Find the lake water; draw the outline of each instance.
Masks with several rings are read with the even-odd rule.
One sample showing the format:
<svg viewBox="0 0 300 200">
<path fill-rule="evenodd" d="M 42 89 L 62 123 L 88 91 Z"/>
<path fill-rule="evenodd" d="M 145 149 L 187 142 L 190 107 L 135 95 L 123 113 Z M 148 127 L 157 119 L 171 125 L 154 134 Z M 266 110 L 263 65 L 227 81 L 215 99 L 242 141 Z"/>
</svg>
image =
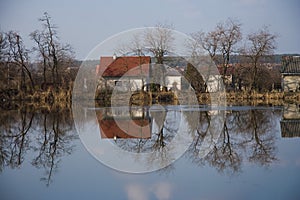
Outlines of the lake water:
<svg viewBox="0 0 300 200">
<path fill-rule="evenodd" d="M 74 125 L 73 115 L 70 109 L 59 109 L 49 112 L 45 109 L 35 110 L 24 108 L 20 110 L 1 111 L 0 118 L 0 199 L 52 199 L 128 199 L 132 200 L 203 199 L 300 199 L 300 129 L 299 105 L 288 105 L 273 107 L 265 107 L 237 106 L 212 108 L 204 105 L 195 107 L 173 106 L 162 106 L 123 108 L 82 108 L 81 117 Z M 138 132 L 136 127 L 142 127 Z"/>
</svg>

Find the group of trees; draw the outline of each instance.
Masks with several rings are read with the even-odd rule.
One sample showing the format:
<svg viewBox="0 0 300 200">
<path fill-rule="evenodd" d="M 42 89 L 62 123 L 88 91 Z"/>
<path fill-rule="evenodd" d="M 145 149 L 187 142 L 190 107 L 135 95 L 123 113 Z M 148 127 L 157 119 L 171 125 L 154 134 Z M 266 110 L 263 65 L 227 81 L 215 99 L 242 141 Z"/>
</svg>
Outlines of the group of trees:
<svg viewBox="0 0 300 200">
<path fill-rule="evenodd" d="M 196 57 L 203 54 L 203 50 L 208 55 L 218 68 L 222 79 L 227 89 L 240 90 L 244 89 L 249 90 L 269 90 L 274 89 L 274 85 L 280 83 L 280 74 L 279 70 L 274 70 L 273 66 L 267 65 L 270 61 L 269 56 L 273 54 L 276 47 L 276 34 L 271 33 L 268 27 L 263 27 L 256 32 L 251 33 L 243 38 L 241 30 L 242 24 L 235 20 L 230 19 L 218 24 L 212 31 L 206 32 L 201 31 L 191 34 L 193 40 L 189 47 L 191 51 L 191 56 Z M 30 34 L 30 38 L 35 44 L 34 48 L 29 49 L 25 47 L 22 37 L 16 31 L 11 31 L 4 33 L 0 32 L 0 53 L 1 89 L 14 88 L 24 92 L 30 92 L 37 89 L 47 89 L 49 86 L 57 88 L 62 87 L 69 87 L 76 74 L 69 71 L 74 65 L 73 53 L 70 45 L 61 43 L 58 36 L 57 27 L 52 24 L 51 17 L 45 12 L 40 20 L 43 29 L 34 31 Z M 141 36 L 137 37 L 131 42 L 131 46 L 121 50 L 126 53 L 130 51 L 138 55 L 151 54 L 155 59 L 157 64 L 163 64 L 165 56 L 170 56 L 174 47 L 174 39 L 172 29 L 172 25 L 159 24 L 153 29 L 149 29 Z M 207 90 L 206 81 L 203 76 L 201 79 L 199 73 L 195 72 L 194 63 L 190 63 L 186 70 L 185 76 L 195 90 L 200 92 Z M 164 75 L 165 69 L 159 65 L 156 71 L 158 75 Z M 37 58 L 33 63 L 31 57 Z M 230 75 L 233 79 L 229 80 Z"/>
<path fill-rule="evenodd" d="M 242 33 L 242 24 L 235 20 L 229 19 L 216 25 L 214 29 L 208 32 L 200 31 L 191 34 L 192 41 L 187 41 L 187 45 L 190 50 L 190 55 L 192 58 L 186 69 L 185 77 L 191 84 L 194 89 L 199 92 L 206 91 L 206 78 L 203 74 L 209 75 L 197 68 L 198 63 L 200 63 L 203 56 L 208 55 L 218 69 L 218 72 L 227 89 L 240 90 L 257 90 L 261 91 L 272 90 L 276 84 L 280 84 L 280 70 L 274 69 L 274 65 L 267 65 L 273 62 L 272 57 L 276 48 L 276 44 L 277 34 L 271 33 L 266 25 L 255 32 L 248 34 L 244 37 Z M 126 48 L 122 48 L 121 54 L 131 52 L 137 55 L 143 55 L 147 54 L 155 58 L 156 64 L 164 64 L 166 56 L 172 56 L 172 52 L 175 47 L 175 41 L 174 32 L 172 32 L 172 25 L 164 24 L 157 24 L 154 29 L 148 29 L 142 34 L 135 37 Z M 156 70 L 159 74 L 163 74 L 165 70 Z M 211 71 L 213 76 L 216 72 Z M 208 68 L 213 66 L 207 66 Z"/>
<path fill-rule="evenodd" d="M 273 33 L 272 34 L 266 25 L 257 31 L 249 34 L 244 39 L 241 31 L 242 25 L 238 21 L 231 19 L 227 19 L 226 21 L 218 24 L 212 31 L 206 32 L 200 31 L 192 34 L 195 43 L 193 46 L 193 54 L 197 55 L 203 50 L 209 55 L 219 69 L 220 74 L 227 89 L 239 90 L 243 89 L 248 90 L 256 90 L 260 91 L 265 90 L 272 90 L 276 84 L 280 84 L 280 71 L 273 66 L 268 65 L 268 63 L 273 63 L 272 56 L 276 47 L 276 43 L 277 35 Z M 232 77 L 234 80 L 228 80 L 228 77 Z"/>
<path fill-rule="evenodd" d="M 25 45 L 22 37 L 17 31 L 0 32 L 0 53 L 1 89 L 15 89 L 25 93 L 40 89 L 44 90 L 50 86 L 56 88 L 68 86 L 69 82 L 73 75 L 67 72 L 68 67 L 71 67 L 73 62 L 73 54 L 71 46 L 67 44 L 62 44 L 59 39 L 56 26 L 52 24 L 51 18 L 47 13 L 45 13 L 39 20 L 42 24 L 42 29 L 34 31 L 29 35 L 30 39 L 35 43 L 35 46 L 29 49 Z"/>
</svg>

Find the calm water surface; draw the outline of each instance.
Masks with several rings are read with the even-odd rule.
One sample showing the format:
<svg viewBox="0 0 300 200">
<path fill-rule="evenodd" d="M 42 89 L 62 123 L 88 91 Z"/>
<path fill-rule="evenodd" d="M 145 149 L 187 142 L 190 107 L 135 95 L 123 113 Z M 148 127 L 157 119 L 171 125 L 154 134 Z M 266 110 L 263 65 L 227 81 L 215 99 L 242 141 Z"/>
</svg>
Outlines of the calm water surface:
<svg viewBox="0 0 300 200">
<path fill-rule="evenodd" d="M 125 151 L 140 152 L 158 152 L 159 156 L 162 149 L 170 143 L 180 128 L 177 120 L 181 120 L 181 126 L 189 130 L 192 136 L 192 141 L 186 152 L 177 160 L 163 169 L 149 173 L 133 174 L 116 171 L 101 163 L 88 152 L 80 140 L 73 121 L 72 112 L 68 109 L 51 111 L 39 110 L 33 111 L 29 109 L 1 111 L 0 118 L 0 199 L 120 199 L 141 200 L 160 199 L 158 200 L 178 199 L 300 199 L 300 129 L 299 105 L 287 105 L 280 107 L 263 107 L 235 106 L 218 109 L 226 114 L 222 126 L 212 119 L 219 111 L 205 106 L 192 110 L 185 110 L 178 106 L 164 107 L 161 113 L 148 107 L 140 107 L 130 111 L 130 117 L 140 126 L 147 125 L 150 129 L 145 129 L 140 139 L 134 139 L 129 135 L 118 135 L 115 142 L 113 133 L 105 129 L 105 126 L 114 126 L 111 118 L 116 116 L 124 120 L 122 109 L 101 108 L 96 110 L 98 126 L 106 133 L 96 133 L 99 137 L 99 141 L 104 140 L 110 141 Z M 205 154 L 201 154 L 206 141 L 215 134 L 218 136 Z M 214 132 L 210 129 L 217 124 L 221 128 Z M 96 112 L 85 108 L 82 113 L 84 119 L 86 112 Z M 86 118 L 83 122 L 90 121 Z"/>
</svg>

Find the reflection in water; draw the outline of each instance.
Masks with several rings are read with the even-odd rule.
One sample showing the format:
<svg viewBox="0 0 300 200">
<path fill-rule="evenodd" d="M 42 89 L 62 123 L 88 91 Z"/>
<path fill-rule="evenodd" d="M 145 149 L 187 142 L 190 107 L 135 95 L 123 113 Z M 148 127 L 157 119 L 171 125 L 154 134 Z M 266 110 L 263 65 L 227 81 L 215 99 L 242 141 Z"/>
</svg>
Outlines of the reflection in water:
<svg viewBox="0 0 300 200">
<path fill-rule="evenodd" d="M 99 125 L 101 130 L 101 137 L 102 139 L 106 138 L 110 139 L 125 138 L 123 139 L 130 138 L 151 138 L 151 133 L 150 126 L 148 126 L 150 120 L 149 113 L 150 112 L 146 112 L 145 108 L 132 108 L 129 112 L 129 107 L 119 107 L 115 108 L 108 108 L 103 111 L 105 112 L 98 112 Z"/>
<path fill-rule="evenodd" d="M 276 147 L 275 143 L 276 137 L 276 126 L 280 114 L 278 110 L 266 109 L 261 110 L 253 109 L 242 110 L 237 107 L 227 111 L 224 121 L 214 118 L 220 111 L 207 109 L 193 110 L 173 110 L 166 107 L 162 109 L 143 108 L 143 114 L 139 120 L 143 120 L 150 118 L 151 138 L 127 138 L 118 138 L 115 142 L 118 146 L 127 151 L 139 153 L 142 152 L 152 152 L 153 157 L 148 159 L 148 161 L 161 157 L 168 159 L 168 155 L 165 150 L 165 146 L 173 139 L 178 130 L 178 121 L 183 120 L 193 137 L 193 141 L 186 154 L 195 164 L 202 166 L 207 164 L 215 168 L 220 172 L 224 172 L 232 174 L 241 172 L 243 162 L 248 162 L 263 166 L 268 166 L 276 160 Z M 103 120 L 103 113 L 111 113 L 110 108 L 97 110 L 97 116 Z M 114 120 L 121 121 L 125 119 L 115 114 Z M 182 119 L 181 113 L 185 116 L 189 116 Z M 130 114 L 127 119 L 131 119 Z"/>
<path fill-rule="evenodd" d="M 284 106 L 283 116 L 281 122 L 280 121 L 281 127 L 281 131 L 282 137 L 300 137 L 300 105 L 296 104 L 287 104 L 287 102 Z"/>
<path fill-rule="evenodd" d="M 28 132 L 32 125 L 34 116 L 34 113 L 29 113 L 24 109 L 17 112 L 7 114 L 5 113 L 1 115 L 1 134 L 0 141 L 1 145 L 0 147 L 1 155 L 0 160 L 1 168 L 1 172 L 5 165 L 12 167 L 10 168 L 15 168 L 19 166 L 23 163 L 24 159 L 24 155 L 28 150 L 30 148 L 29 143 L 30 143 L 29 139 Z"/>
<path fill-rule="evenodd" d="M 209 114 L 205 112 L 200 113 L 202 121 L 200 124 L 200 130 L 198 129 L 197 134 L 189 150 L 189 155 L 193 162 L 199 165 L 203 165 L 208 164 L 216 168 L 220 172 L 226 172 L 231 174 L 241 172 L 242 162 L 248 161 L 263 166 L 267 166 L 276 160 L 275 132 L 274 128 L 276 124 L 276 117 L 274 112 L 270 110 L 255 110 L 251 109 L 249 110 L 231 110 L 227 112 L 223 127 L 218 141 L 214 144 L 214 148 L 203 158 L 198 156 L 197 150 L 206 136 L 211 137 L 210 133 L 207 131 L 209 126 L 211 126 Z"/>
<path fill-rule="evenodd" d="M 134 159 L 137 163 L 145 161 L 147 166 L 154 166 L 158 162 L 160 166 L 168 166 L 163 170 L 169 171 L 173 168 L 167 165 L 174 160 L 175 154 L 169 152 L 176 152 L 171 149 L 174 148 L 171 143 L 179 129 L 181 115 L 180 110 L 171 110 L 158 105 L 150 107 L 139 107 L 123 108 L 125 111 L 121 113 L 120 108 L 105 108 L 97 110 L 96 111 L 101 133 L 101 139 L 114 138 L 115 145 L 116 145 L 127 152 L 137 153 Z M 109 123 L 119 126 L 118 128 L 112 127 L 109 130 L 106 125 Z M 147 155 L 145 160 L 141 157 Z M 117 135 L 117 138 L 112 137 Z M 107 137 L 103 137 L 104 134 Z"/>
<path fill-rule="evenodd" d="M 45 171 L 45 176 L 40 179 L 45 181 L 48 186 L 52 180 L 53 172 L 58 168 L 58 164 L 63 157 L 64 156 L 71 153 L 73 149 L 72 142 L 77 136 L 74 130 L 72 115 L 70 109 L 61 110 L 57 109 L 45 110 L 37 110 L 33 111 L 26 107 L 25 107 L 20 110 L 2 111 L 1 118 L 0 152 L 1 152 L 0 162 L 1 171 L 6 167 L 16 168 L 17 167 L 21 167 L 28 151 L 28 156 L 34 156 L 30 163 L 37 168 L 43 168 Z"/>
<path fill-rule="evenodd" d="M 149 166 L 159 158 L 161 162 L 167 162 L 174 159 L 169 152 L 170 145 L 176 134 L 180 134 L 179 130 L 186 129 L 188 134 L 194 139 L 185 155 L 195 164 L 199 166 L 207 165 L 213 167 L 222 173 L 234 174 L 242 172 L 243 163 L 251 163 L 262 166 L 268 166 L 277 160 L 276 129 L 281 114 L 280 110 L 272 109 L 258 109 L 238 107 L 234 107 L 230 110 L 226 110 L 226 115 L 223 121 L 216 117 L 220 111 L 205 107 L 192 110 L 182 110 L 177 107 L 163 107 L 159 105 L 152 107 L 133 107 L 124 113 L 121 108 L 102 108 L 96 110 L 99 125 L 103 133 L 97 133 L 99 140 L 112 140 L 114 144 L 126 151 L 138 153 L 150 153 L 146 161 Z M 26 107 L 19 110 L 1 111 L 0 140 L 0 169 L 21 167 L 26 159 L 36 168 L 45 170 L 45 175 L 42 179 L 48 186 L 52 181 L 54 172 L 59 169 L 59 163 L 66 155 L 71 154 L 74 148 L 74 140 L 77 136 L 74 130 L 72 115 L 70 109 L 61 110 L 55 109 L 49 110 L 39 110 L 33 111 Z M 132 118 L 134 123 L 129 125 L 142 128 L 132 134 L 127 121 Z M 173 163 L 158 172 L 165 173 L 175 170 Z M 289 119 L 286 114 L 281 123 L 281 130 L 286 125 L 282 125 Z M 113 126 L 121 124 L 121 128 L 117 129 Z M 105 125 L 112 129 L 104 129 Z M 282 133 L 284 137 L 288 133 Z"/>
</svg>

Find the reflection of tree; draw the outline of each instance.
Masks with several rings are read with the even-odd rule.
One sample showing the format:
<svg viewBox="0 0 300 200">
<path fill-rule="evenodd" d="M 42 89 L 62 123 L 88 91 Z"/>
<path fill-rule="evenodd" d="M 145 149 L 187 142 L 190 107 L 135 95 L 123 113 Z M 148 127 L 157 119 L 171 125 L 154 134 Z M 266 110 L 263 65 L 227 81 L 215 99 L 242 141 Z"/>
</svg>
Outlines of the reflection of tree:
<svg viewBox="0 0 300 200">
<path fill-rule="evenodd" d="M 215 167 L 218 171 L 222 172 L 225 170 L 232 172 L 237 172 L 240 170 L 241 160 L 240 156 L 234 148 L 231 140 L 231 136 L 229 133 L 229 128 L 230 118 L 229 117 L 225 118 L 223 123 L 218 125 L 222 125 L 222 129 L 215 127 L 216 122 L 217 118 L 213 114 L 208 111 L 201 111 L 200 114 L 199 122 L 195 137 L 192 144 L 189 149 L 191 158 L 193 162 L 199 165 L 203 165 L 207 163 L 211 166 Z M 217 140 L 218 133 L 215 133 L 220 130 L 221 131 L 220 138 Z M 205 148 L 212 148 L 210 149 L 206 149 Z M 206 144 L 203 143 L 206 142 Z"/>
<path fill-rule="evenodd" d="M 58 164 L 63 156 L 72 152 L 73 146 L 69 143 L 76 137 L 71 131 L 73 128 L 72 116 L 70 110 L 61 111 L 57 110 L 45 111 L 43 114 L 38 111 L 29 111 L 28 107 L 24 106 L 20 111 L 7 111 L 1 114 L 0 137 L 0 158 L 1 170 L 6 166 L 13 168 L 21 166 L 24 160 L 30 155 L 30 158 L 37 151 L 37 156 L 32 160 L 32 164 L 38 168 L 45 168 L 47 173 L 46 178 L 42 178 L 42 180 L 46 180 L 48 186 L 51 181 L 51 178 L 53 174 L 54 170 L 58 168 Z"/>
<path fill-rule="evenodd" d="M 196 133 L 192 144 L 190 147 L 187 155 L 191 158 L 193 162 L 201 166 L 207 164 L 216 168 L 220 172 L 226 172 L 232 174 L 239 172 L 241 169 L 242 160 L 245 158 L 252 162 L 256 163 L 263 166 L 268 165 L 277 159 L 275 153 L 276 148 L 274 143 L 275 141 L 275 135 L 271 130 L 276 122 L 272 112 L 267 110 L 248 110 L 244 111 L 229 111 L 226 116 L 222 125 L 223 125 L 220 136 L 217 142 L 210 140 L 214 146 L 204 158 L 200 151 L 200 150 L 206 137 L 210 137 L 215 129 L 211 116 L 208 111 L 201 111 Z M 192 119 L 187 121 L 191 127 L 195 127 L 195 123 Z"/>
<path fill-rule="evenodd" d="M 158 109 L 150 110 L 151 122 L 150 124 L 152 132 L 151 138 L 147 139 L 138 139 L 140 138 L 132 139 L 123 139 L 119 138 L 116 140 L 116 144 L 123 149 L 130 152 L 139 153 L 148 153 L 147 164 L 149 167 L 153 165 L 164 166 L 172 160 L 174 159 L 172 154 L 172 150 L 170 149 L 170 145 L 168 145 L 172 140 L 178 131 L 179 126 L 178 121 L 180 121 L 179 116 L 180 111 L 169 111 L 159 106 Z M 163 168 L 160 172 L 164 171 L 165 172 L 175 169 L 172 166 Z M 136 160 L 139 160 L 139 156 L 137 156 Z"/>
<path fill-rule="evenodd" d="M 46 177 L 41 178 L 41 180 L 46 181 L 48 186 L 52 182 L 51 178 L 54 172 L 58 167 L 58 165 L 62 157 L 66 154 L 71 154 L 73 147 L 70 143 L 74 138 L 75 140 L 75 135 L 69 133 L 72 129 L 72 119 L 70 115 L 70 111 L 66 111 L 66 113 L 61 113 L 56 111 L 49 113 L 44 113 L 41 124 L 43 129 L 41 134 L 38 135 L 36 148 L 35 146 L 34 150 L 39 154 L 33 159 L 32 164 L 38 168 L 42 167 L 46 169 Z"/>
<path fill-rule="evenodd" d="M 239 152 L 239 149 L 235 149 L 235 144 L 232 142 L 228 127 L 228 118 L 224 119 L 224 123 L 221 136 L 220 138 L 220 142 L 215 145 L 212 152 L 211 152 L 206 156 L 205 160 L 212 166 L 217 167 L 218 171 L 222 172 L 225 170 L 230 173 L 235 173 L 240 171 L 241 165 L 241 160 L 242 162 L 241 155 L 237 152 Z"/>
<path fill-rule="evenodd" d="M 4 166 L 9 166 L 13 168 L 20 166 L 24 160 L 24 156 L 25 152 L 29 149 L 29 142 L 28 132 L 32 125 L 34 115 L 32 112 L 31 114 L 25 109 L 18 112 L 13 112 L 13 115 L 3 114 L 3 118 L 1 120 L 3 123 L 1 127 L 0 144 L 1 144 L 0 148 L 1 154 L 1 171 Z"/>
<path fill-rule="evenodd" d="M 250 156 L 249 154 L 249 161 L 257 163 L 261 165 L 268 165 L 276 160 L 275 151 L 276 149 L 274 144 L 275 140 L 275 134 L 271 131 L 274 126 L 274 122 L 270 116 L 272 116 L 271 111 L 255 110 L 249 110 L 247 116 L 242 116 L 247 118 L 242 121 L 249 123 L 245 123 L 245 127 L 243 131 L 244 131 L 248 138 L 244 140 L 244 146 L 246 143 L 249 147 Z"/>
</svg>

